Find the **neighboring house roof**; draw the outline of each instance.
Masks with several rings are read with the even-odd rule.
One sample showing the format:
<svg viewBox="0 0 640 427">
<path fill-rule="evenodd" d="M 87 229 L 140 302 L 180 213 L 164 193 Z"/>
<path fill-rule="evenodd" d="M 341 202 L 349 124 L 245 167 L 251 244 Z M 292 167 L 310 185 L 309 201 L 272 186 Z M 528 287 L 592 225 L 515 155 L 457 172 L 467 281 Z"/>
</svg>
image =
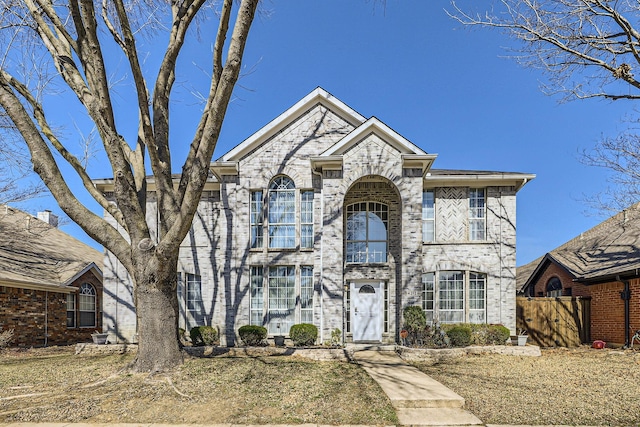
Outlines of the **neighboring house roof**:
<svg viewBox="0 0 640 427">
<path fill-rule="evenodd" d="M 573 277 L 575 281 L 587 284 L 615 280 L 619 277 L 624 278 L 637 277 L 640 272 L 640 202 L 617 214 L 532 262 L 517 269 L 517 289 L 523 292 L 534 283 L 549 263 L 555 263 L 562 267 Z"/>
<path fill-rule="evenodd" d="M 69 292 L 75 290 L 68 286 L 83 274 L 91 270 L 101 279 L 103 266 L 103 254 L 47 223 L 25 212 L 6 206 L 0 206 L 0 285 L 63 292 Z"/>
</svg>

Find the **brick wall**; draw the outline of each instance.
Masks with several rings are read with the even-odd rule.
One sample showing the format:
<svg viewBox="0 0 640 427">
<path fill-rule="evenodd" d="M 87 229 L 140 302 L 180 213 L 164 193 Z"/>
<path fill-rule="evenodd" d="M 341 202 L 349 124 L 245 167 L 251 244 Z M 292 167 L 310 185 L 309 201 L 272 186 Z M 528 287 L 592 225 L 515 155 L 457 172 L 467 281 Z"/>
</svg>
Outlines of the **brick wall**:
<svg viewBox="0 0 640 427">
<path fill-rule="evenodd" d="M 624 302 L 620 297 L 620 292 L 624 289 L 624 285 L 619 282 L 614 282 L 597 285 L 590 286 L 592 299 L 591 310 L 591 336 L 593 340 L 602 340 L 608 343 L 619 344 L 625 344 L 624 311 Z M 630 325 L 635 330 L 640 328 L 640 279 L 635 279 L 630 282 L 631 295 L 630 306 Z"/>
<path fill-rule="evenodd" d="M 556 276 L 561 281 L 563 289 L 562 296 L 590 296 L 591 294 L 590 288 L 577 282 L 573 282 L 572 276 L 563 268 L 552 262 L 550 262 L 542 274 L 534 284 L 534 294 L 531 296 L 540 297 L 538 296 L 546 297 L 546 286 L 549 280 Z"/>
<path fill-rule="evenodd" d="M 89 328 L 67 328 L 66 323 L 67 314 L 66 307 L 67 297 L 65 293 L 52 292 L 0 286 L 0 326 L 3 330 L 8 329 L 14 329 L 14 337 L 11 346 L 28 347 L 35 347 L 49 345 L 68 345 L 83 342 L 91 341 L 91 334 L 96 330 L 101 330 L 102 324 L 101 302 L 102 296 L 102 285 L 99 279 L 91 272 L 87 272 L 72 285 L 78 289 L 83 283 L 90 283 L 95 287 L 97 295 L 97 313 L 96 326 Z"/>
</svg>

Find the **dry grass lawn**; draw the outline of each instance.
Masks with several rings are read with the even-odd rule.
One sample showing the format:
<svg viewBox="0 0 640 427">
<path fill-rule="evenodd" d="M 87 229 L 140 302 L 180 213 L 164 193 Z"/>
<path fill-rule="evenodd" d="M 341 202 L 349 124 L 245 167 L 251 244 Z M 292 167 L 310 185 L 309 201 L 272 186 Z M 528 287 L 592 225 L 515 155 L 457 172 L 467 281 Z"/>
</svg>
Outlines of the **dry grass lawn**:
<svg viewBox="0 0 640 427">
<path fill-rule="evenodd" d="M 416 365 L 428 375 L 450 388 L 465 398 L 467 408 L 487 424 L 582 425 L 640 426 L 640 350 L 595 350 L 588 348 L 542 350 L 542 357 L 525 357 L 492 355 L 470 356 L 431 366 L 420 364 Z"/>
<path fill-rule="evenodd" d="M 17 352 L 10 350 L 0 354 L 0 422 L 45 422 L 197 423 L 272 424 L 294 423 L 343 424 L 371 424 L 384 425 L 397 424 L 396 415 L 387 398 L 377 384 L 357 365 L 337 362 L 315 362 L 288 356 L 245 358 L 214 358 L 188 359 L 184 365 L 169 375 L 148 376 L 118 373 L 132 359 L 130 355 L 120 356 L 74 355 L 72 347 Z"/>
</svg>

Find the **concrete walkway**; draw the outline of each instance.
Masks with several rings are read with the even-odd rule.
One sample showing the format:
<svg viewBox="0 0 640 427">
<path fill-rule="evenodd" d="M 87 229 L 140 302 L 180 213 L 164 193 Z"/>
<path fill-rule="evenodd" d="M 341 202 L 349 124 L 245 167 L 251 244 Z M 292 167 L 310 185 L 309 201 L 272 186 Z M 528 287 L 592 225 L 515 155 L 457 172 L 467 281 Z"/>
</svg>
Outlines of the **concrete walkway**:
<svg viewBox="0 0 640 427">
<path fill-rule="evenodd" d="M 401 426 L 471 426 L 484 425 L 481 420 L 469 412 L 463 409 L 464 399 L 454 392 L 407 363 L 403 360 L 393 351 L 367 350 L 362 350 L 353 352 L 353 357 L 380 386 L 390 399 L 396 411 Z"/>
</svg>

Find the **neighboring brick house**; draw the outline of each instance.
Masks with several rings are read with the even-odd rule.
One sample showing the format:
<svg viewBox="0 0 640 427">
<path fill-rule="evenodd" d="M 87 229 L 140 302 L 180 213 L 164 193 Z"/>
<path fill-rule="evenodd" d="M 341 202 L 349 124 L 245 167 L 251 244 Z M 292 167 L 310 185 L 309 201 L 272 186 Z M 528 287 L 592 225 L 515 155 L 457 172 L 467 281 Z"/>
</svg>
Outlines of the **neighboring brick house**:
<svg viewBox="0 0 640 427">
<path fill-rule="evenodd" d="M 57 219 L 49 212 L 39 213 L 37 218 L 19 210 L 5 206 L 0 206 L 0 326 L 1 330 L 14 329 L 12 345 L 24 347 L 73 344 L 78 342 L 91 341 L 91 333 L 102 329 L 102 267 L 104 255 L 98 251 L 57 229 Z"/>
<path fill-rule="evenodd" d="M 519 173 L 431 169 L 437 155 L 429 154 L 374 117 L 367 119 L 319 87 L 211 165 L 211 178 L 206 187 L 190 234 L 184 240 L 179 259 L 180 326 L 186 329 L 203 323 L 220 328 L 222 345 L 235 345 L 238 327 L 249 324 L 266 325 L 270 335 L 287 335 L 293 323 L 314 323 L 319 329 L 319 342 L 328 341 L 337 328 L 346 342 L 397 343 L 403 308 L 410 305 L 422 305 L 429 319 L 444 322 L 478 322 L 501 323 L 515 330 L 515 293 L 516 193 L 535 175 Z M 105 257 L 105 326 L 117 340 L 134 341 L 136 328 L 130 279 L 111 253 Z M 113 179 L 96 181 L 97 188 L 112 198 Z M 147 218 L 156 218 L 153 187 L 151 181 Z"/>
<path fill-rule="evenodd" d="M 517 269 L 517 282 L 520 295 L 532 297 L 580 296 L 591 297 L 590 329 L 592 340 L 600 340 L 614 344 L 624 344 L 628 342 L 627 331 L 632 332 L 629 328 L 640 329 L 640 204 L 635 204 L 532 262 Z M 628 309 L 625 309 L 625 295 L 628 299 Z M 625 312 L 628 317 L 628 323 L 625 319 Z M 626 285 L 630 292 L 625 292 Z"/>
</svg>

